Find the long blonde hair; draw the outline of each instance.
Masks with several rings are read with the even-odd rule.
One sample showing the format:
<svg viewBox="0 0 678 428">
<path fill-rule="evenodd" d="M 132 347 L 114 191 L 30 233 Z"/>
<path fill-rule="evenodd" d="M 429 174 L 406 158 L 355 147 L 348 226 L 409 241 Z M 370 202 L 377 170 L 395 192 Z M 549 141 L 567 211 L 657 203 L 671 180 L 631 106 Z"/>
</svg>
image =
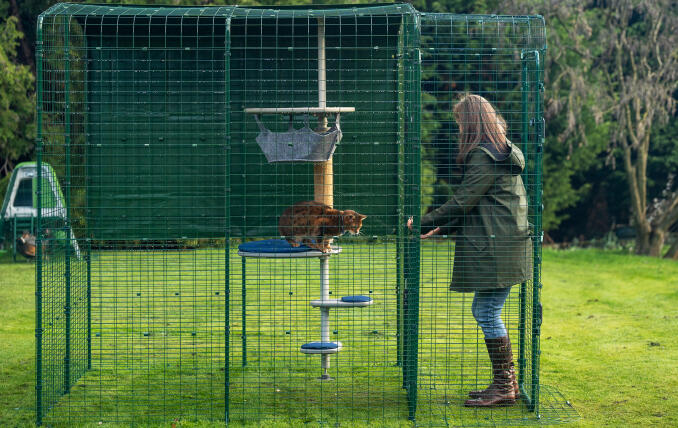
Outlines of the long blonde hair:
<svg viewBox="0 0 678 428">
<path fill-rule="evenodd" d="M 493 144 L 499 152 L 504 152 L 507 150 L 506 123 L 500 114 L 496 112 L 491 103 L 481 96 L 472 94 L 465 94 L 453 108 L 453 113 L 455 120 L 460 128 L 460 144 L 459 153 L 456 159 L 458 164 L 463 164 L 467 154 L 478 145 L 484 142 Z"/>
</svg>

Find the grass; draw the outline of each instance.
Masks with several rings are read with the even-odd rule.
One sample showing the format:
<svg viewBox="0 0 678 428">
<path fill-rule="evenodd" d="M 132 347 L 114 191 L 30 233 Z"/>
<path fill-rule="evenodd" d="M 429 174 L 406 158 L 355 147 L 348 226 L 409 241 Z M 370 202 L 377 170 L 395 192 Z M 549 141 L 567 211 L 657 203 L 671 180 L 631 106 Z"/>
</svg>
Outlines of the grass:
<svg viewBox="0 0 678 428">
<path fill-rule="evenodd" d="M 544 326 L 542 336 L 542 377 L 544 383 L 556 385 L 582 415 L 581 426 L 678 426 L 678 405 L 674 399 L 678 386 L 678 347 L 675 340 L 678 335 L 678 264 L 674 261 L 592 250 L 574 250 L 559 252 L 549 251 L 545 253 L 543 276 L 545 280 L 544 301 Z"/>
<path fill-rule="evenodd" d="M 35 265 L 31 263 L 22 263 L 10 264 L 11 256 L 6 253 L 2 255 L 4 263 L 0 265 L 0 425 L 9 426 L 30 426 L 34 419 L 35 375 L 35 347 L 34 336 L 35 314 L 35 291 L 34 279 Z"/>
<path fill-rule="evenodd" d="M 678 388 L 678 348 L 673 341 L 678 334 L 678 263 L 597 250 L 544 251 L 544 323 L 542 329 L 541 383 L 557 387 L 583 417 L 571 426 L 678 426 L 678 407 L 672 395 Z M 337 290 L 358 295 L 368 285 L 376 299 L 374 307 L 333 314 L 332 322 L 346 348 L 331 365 L 336 381 L 328 385 L 312 380 L 319 372 L 318 357 L 299 356 L 298 344 L 314 338 L 318 315 L 306 302 L 317 293 L 305 284 L 285 284 L 285 274 L 275 276 L 255 263 L 248 264 L 248 278 L 255 282 L 259 278 L 273 286 L 253 289 L 248 295 L 248 369 L 233 363 L 231 409 L 235 422 L 281 426 L 333 419 L 352 400 L 372 405 L 373 420 L 365 423 L 366 413 L 353 413 L 357 426 L 379 425 L 386 420 L 388 426 L 408 426 L 405 394 L 399 387 L 400 370 L 393 365 L 395 326 L 388 322 L 395 309 L 390 272 L 393 268 L 383 252 L 352 248 L 332 265 Z M 209 298 L 217 293 L 219 280 L 207 273 L 224 255 L 212 250 L 210 259 L 190 252 L 177 253 L 176 258 L 113 254 L 102 255 L 91 275 L 103 285 L 92 296 L 103 293 L 118 304 L 109 306 L 102 304 L 93 306 L 93 330 L 101 335 L 93 340 L 93 369 L 79 381 L 57 411 L 96 410 L 124 415 L 132 405 L 142 410 L 161 393 L 165 400 L 136 420 L 118 419 L 144 426 L 170 426 L 153 422 L 153 413 L 183 405 L 220 411 L 224 398 L 215 387 L 224 382 L 219 367 L 223 357 L 210 352 L 213 345 L 222 346 L 220 329 L 205 320 L 224 321 L 218 314 L 222 300 Z M 420 368 L 419 423 L 467 422 L 492 423 L 509 415 L 513 424 L 520 423 L 524 408 L 478 412 L 461 409 L 461 398 L 475 372 L 460 378 L 457 369 L 474 366 L 475 346 L 463 351 L 448 338 L 458 333 L 453 326 L 471 321 L 470 314 L 450 321 L 445 317 L 460 304 L 468 304 L 460 294 L 445 293 L 443 283 L 422 289 L 422 308 L 444 304 L 445 311 L 422 315 L 422 354 Z M 0 426 L 32 426 L 34 418 L 34 265 L 29 263 L 0 264 L 0 344 L 0 378 Z M 182 343 L 173 341 L 176 334 L 197 331 L 189 346 L 172 352 L 181 356 L 187 367 L 170 367 L 157 350 Z M 142 388 L 149 383 L 148 376 L 161 376 L 167 381 L 183 375 L 186 387 L 180 395 Z M 240 361 L 240 314 L 232 309 L 232 348 L 234 361 Z M 315 284 L 316 260 L 286 266 L 304 271 L 296 275 Z M 441 345 L 455 348 L 455 363 L 449 365 L 435 355 Z M 449 263 L 442 261 L 422 268 L 443 279 L 449 272 Z M 284 300 L 278 317 L 271 317 L 271 307 L 288 288 L 295 295 Z M 179 306 L 182 299 L 193 302 L 191 310 L 176 316 L 162 308 Z M 137 271 L 116 268 L 127 257 L 141 257 Z M 515 333 L 514 297 L 504 315 L 510 330 Z M 123 331 L 111 324 L 111 320 L 134 319 L 132 331 Z M 173 277 L 162 290 L 142 287 L 157 282 L 163 275 Z M 478 333 L 466 328 L 463 343 L 476 343 Z M 370 257 L 370 267 L 355 267 L 348 254 L 359 260 Z M 233 284 L 232 305 L 240 306 L 239 284 Z M 179 426 L 213 426 L 208 421 L 180 422 Z M 111 360 L 112 338 L 116 339 L 115 349 L 127 350 Z M 119 289 L 124 277 L 135 286 L 127 290 Z M 82 385 L 99 387 L 100 399 Z M 113 386 L 124 386 L 124 394 L 111 392 Z M 319 402 L 326 403 L 325 414 L 318 414 Z M 239 278 L 239 257 L 233 257 L 234 265 Z M 181 272 L 191 272 L 190 278 L 182 279 Z M 136 368 L 135 372 L 121 370 L 123 366 Z M 262 419 L 250 419 L 255 410 Z M 170 270 L 158 269 L 169 261 Z M 98 409 L 85 406 L 97 402 Z"/>
</svg>

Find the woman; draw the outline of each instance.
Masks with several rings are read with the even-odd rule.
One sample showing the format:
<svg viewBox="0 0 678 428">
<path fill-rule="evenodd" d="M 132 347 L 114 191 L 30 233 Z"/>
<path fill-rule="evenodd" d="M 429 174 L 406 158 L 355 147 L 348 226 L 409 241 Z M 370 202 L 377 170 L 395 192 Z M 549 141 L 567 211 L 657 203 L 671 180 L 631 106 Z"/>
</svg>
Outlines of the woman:
<svg viewBox="0 0 678 428">
<path fill-rule="evenodd" d="M 453 276 L 450 290 L 475 293 L 472 306 L 473 315 L 483 332 L 493 371 L 493 381 L 486 390 L 471 391 L 465 405 L 469 407 L 488 407 L 512 405 L 519 396 L 510 341 L 501 317 L 502 308 L 512 286 L 531 278 L 532 255 L 527 216 L 527 201 L 525 188 L 520 174 L 525 166 L 523 153 L 506 138 L 506 123 L 487 100 L 477 95 L 466 95 L 454 106 L 453 113 L 460 130 L 460 149 L 456 161 L 463 169 L 463 180 L 451 199 L 442 206 L 422 217 L 421 222 L 422 228 L 430 230 L 420 238 L 425 239 L 445 229 L 456 228 L 458 234 L 455 250 Z M 407 227 L 412 228 L 411 217 Z"/>
</svg>

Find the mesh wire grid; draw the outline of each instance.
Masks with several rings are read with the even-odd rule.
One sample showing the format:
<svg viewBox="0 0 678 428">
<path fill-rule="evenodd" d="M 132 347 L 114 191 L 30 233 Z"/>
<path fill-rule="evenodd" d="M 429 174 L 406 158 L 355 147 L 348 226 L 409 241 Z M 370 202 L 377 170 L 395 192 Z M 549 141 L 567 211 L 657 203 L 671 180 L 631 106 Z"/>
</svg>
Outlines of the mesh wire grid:
<svg viewBox="0 0 678 428">
<path fill-rule="evenodd" d="M 52 166 L 62 189 L 66 215 L 40 215 L 37 270 L 37 422 L 60 427 L 91 422 L 160 423 L 176 420 L 209 420 L 243 424 L 263 422 L 405 424 L 409 417 L 421 425 L 502 425 L 567 420 L 570 413 L 557 410 L 561 398 L 540 399 L 539 368 L 541 193 L 541 58 L 545 50 L 544 22 L 538 17 L 463 16 L 419 13 L 407 5 L 283 9 L 224 7 L 188 8 L 58 4 L 40 16 L 38 40 L 38 163 Z M 483 95 L 506 117 L 509 138 L 524 151 L 527 164 L 523 177 L 528 196 L 534 267 L 531 281 L 514 286 L 502 314 L 511 338 L 523 397 L 515 407 L 477 410 L 462 407 L 467 391 L 490 382 L 490 368 L 480 331 L 471 316 L 471 294 L 449 292 L 455 245 L 449 236 L 421 242 L 406 229 L 405 221 L 445 202 L 461 178 L 454 159 L 458 132 L 450 111 L 455 102 L 465 91 Z M 325 257 L 247 258 L 237 252 L 239 243 L 279 237 L 278 217 L 293 202 L 318 199 L 367 215 L 360 235 L 333 239 L 342 252 Z M 353 107 L 340 119 L 343 135 L 329 164 L 268 162 L 255 141 L 259 130 L 248 108 L 281 108 L 286 114 L 260 114 L 271 131 L 286 132 L 290 114 L 298 130 L 303 124 L 303 109 Z M 360 295 L 371 298 L 369 306 L 320 309 L 310 305 L 324 293 L 331 299 Z M 302 354 L 300 345 L 322 339 L 342 343 L 341 351 L 327 356 Z M 318 380 L 325 373 L 333 380 Z"/>
</svg>

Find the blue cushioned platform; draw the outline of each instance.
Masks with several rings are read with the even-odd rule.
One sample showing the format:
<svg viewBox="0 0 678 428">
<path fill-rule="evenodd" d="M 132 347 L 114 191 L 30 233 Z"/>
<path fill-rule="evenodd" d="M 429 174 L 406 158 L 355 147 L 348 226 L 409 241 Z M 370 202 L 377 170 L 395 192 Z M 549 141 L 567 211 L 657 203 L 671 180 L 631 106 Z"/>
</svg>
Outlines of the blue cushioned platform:
<svg viewBox="0 0 678 428">
<path fill-rule="evenodd" d="M 345 296 L 341 298 L 342 303 L 343 302 L 350 303 L 359 303 L 368 302 L 372 300 L 370 297 L 366 296 L 359 295 L 355 295 L 353 296 Z"/>
<path fill-rule="evenodd" d="M 302 344 L 301 349 L 312 349 L 316 350 L 329 349 L 337 349 L 339 345 L 337 343 L 331 342 L 309 342 L 311 343 Z"/>
<path fill-rule="evenodd" d="M 269 239 L 267 240 L 251 241 L 239 245 L 238 249 L 243 252 L 260 253 L 297 253 L 301 252 L 314 251 L 313 249 L 305 245 L 301 245 L 298 247 L 292 247 L 286 240 L 278 239 Z"/>
</svg>

